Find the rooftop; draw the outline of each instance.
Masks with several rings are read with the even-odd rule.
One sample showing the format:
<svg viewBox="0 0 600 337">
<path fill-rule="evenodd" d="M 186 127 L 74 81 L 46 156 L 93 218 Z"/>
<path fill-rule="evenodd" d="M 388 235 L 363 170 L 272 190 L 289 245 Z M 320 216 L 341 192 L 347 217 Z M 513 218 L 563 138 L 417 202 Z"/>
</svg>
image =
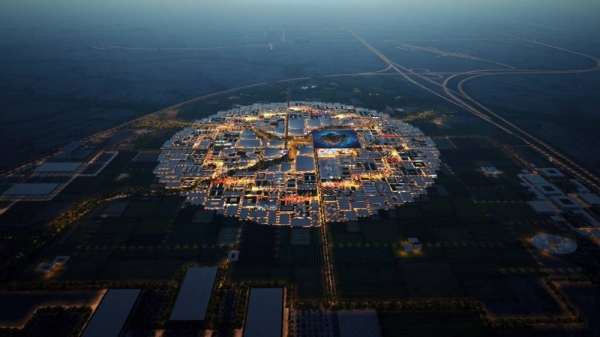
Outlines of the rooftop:
<svg viewBox="0 0 600 337">
<path fill-rule="evenodd" d="M 180 289 L 170 317 L 170 321 L 199 321 L 204 319 L 205 317 L 209 302 L 213 289 L 218 269 L 217 267 L 196 267 L 188 269 Z"/>
<path fill-rule="evenodd" d="M 18 195 L 47 195 L 51 193 L 61 184 L 58 183 L 17 183 L 12 186 L 2 194 L 7 196 Z"/>
<path fill-rule="evenodd" d="M 252 288 L 250 291 L 245 325 L 244 330 L 244 337 L 278 337 L 282 336 L 284 298 L 283 295 L 284 293 L 283 288 Z"/>
<path fill-rule="evenodd" d="M 82 337 L 117 337 L 121 335 L 121 331 L 140 293 L 140 289 L 109 289 L 105 295 L 84 330 Z"/>
<path fill-rule="evenodd" d="M 52 173 L 69 172 L 73 172 L 77 170 L 84 163 L 78 162 L 45 162 L 36 168 L 33 172 L 42 173 Z"/>
<path fill-rule="evenodd" d="M 567 238 L 549 234 L 538 234 L 532 238 L 532 244 L 537 248 L 554 254 L 561 255 L 573 253 L 577 248 L 577 244 L 573 241 Z"/>
</svg>

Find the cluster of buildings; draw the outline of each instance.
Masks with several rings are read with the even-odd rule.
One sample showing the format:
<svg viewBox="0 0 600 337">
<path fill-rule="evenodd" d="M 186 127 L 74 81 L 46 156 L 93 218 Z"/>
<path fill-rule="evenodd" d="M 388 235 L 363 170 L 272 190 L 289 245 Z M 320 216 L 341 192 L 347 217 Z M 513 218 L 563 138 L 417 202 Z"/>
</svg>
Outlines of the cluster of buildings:
<svg viewBox="0 0 600 337">
<path fill-rule="evenodd" d="M 73 141 L 66 145 L 50 158 L 42 162 L 30 163 L 0 175 L 0 214 L 4 213 L 18 201 L 46 201 L 51 200 L 56 196 L 76 178 L 80 176 L 95 176 L 117 155 L 118 151 L 100 151 L 92 146 L 80 141 Z"/>
<path fill-rule="evenodd" d="M 224 215 L 271 225 L 289 225 L 297 227 L 319 226 L 323 222 L 340 222 L 357 220 L 414 200 L 433 184 L 440 164 L 439 153 L 434 142 L 417 128 L 379 112 L 344 105 L 318 102 L 292 102 L 288 105 L 284 103 L 258 104 L 233 108 L 197 121 L 194 126 L 181 131 L 163 145 L 158 165 L 154 171 L 166 188 L 183 189 L 189 203 L 202 205 Z"/>
<path fill-rule="evenodd" d="M 537 170 L 539 174 L 521 174 L 522 185 L 535 199 L 528 202 L 529 207 L 537 214 L 550 216 L 555 221 L 563 221 L 567 217 L 569 222 L 581 228 L 600 226 L 600 222 L 587 211 L 586 209 L 600 205 L 600 197 L 593 193 L 576 179 L 566 180 L 564 174 L 555 168 L 541 168 Z M 565 194 L 562 190 L 567 187 L 571 193 Z M 556 184 L 560 184 L 563 189 L 559 188 Z"/>
</svg>

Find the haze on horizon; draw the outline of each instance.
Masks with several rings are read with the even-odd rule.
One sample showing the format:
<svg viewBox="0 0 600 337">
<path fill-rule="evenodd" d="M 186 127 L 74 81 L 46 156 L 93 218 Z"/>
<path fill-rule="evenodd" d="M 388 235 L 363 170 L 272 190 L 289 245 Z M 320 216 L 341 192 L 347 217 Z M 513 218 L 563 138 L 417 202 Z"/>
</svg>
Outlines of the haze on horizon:
<svg viewBox="0 0 600 337">
<path fill-rule="evenodd" d="M 35 25 L 63 26 L 82 24 L 147 24 L 158 23 L 165 24 L 216 23 L 231 24 L 286 23 L 315 22 L 346 23 L 350 20 L 358 20 L 362 24 L 377 24 L 383 19 L 421 22 L 429 17 L 434 16 L 449 21 L 461 21 L 466 20 L 486 22 L 488 20 L 535 20 L 541 24 L 547 25 L 574 26 L 584 30 L 595 23 L 597 15 L 600 11 L 600 2 L 592 0 L 575 0 L 571 1 L 557 0 L 456 0 L 452 1 L 436 0 L 417 1 L 407 0 L 290 0 L 238 0 L 206 1 L 180 0 L 171 1 L 151 0 L 130 0 L 125 2 L 117 0 L 60 0 L 54 1 L 32 0 L 5 2 L 0 5 L 0 27 L 19 27 Z"/>
</svg>

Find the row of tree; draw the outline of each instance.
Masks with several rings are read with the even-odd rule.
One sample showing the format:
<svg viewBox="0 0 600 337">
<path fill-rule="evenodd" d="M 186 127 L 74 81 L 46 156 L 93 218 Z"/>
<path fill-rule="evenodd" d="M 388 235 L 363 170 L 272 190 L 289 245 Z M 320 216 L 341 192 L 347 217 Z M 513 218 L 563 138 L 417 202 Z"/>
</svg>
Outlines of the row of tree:
<svg viewBox="0 0 600 337">
<path fill-rule="evenodd" d="M 11 337 L 37 337 L 41 336 L 48 337 L 75 337 L 79 336 L 84 324 L 88 320 L 92 313 L 91 307 L 44 307 L 37 309 L 26 324 L 22 329 L 12 328 L 6 329 L 0 329 L 0 336 Z"/>
<path fill-rule="evenodd" d="M 98 206 L 106 202 L 133 197 L 148 197 L 163 196 L 169 193 L 162 190 L 140 189 L 129 189 L 125 191 L 113 193 L 83 201 L 57 217 L 48 223 L 37 224 L 25 230 L 25 232 L 16 230 L 12 235 L 4 235 L 5 246 L 0 251 L 0 282 L 6 282 L 16 273 L 21 270 L 34 259 L 34 257 L 50 244 L 56 240 L 56 238 Z"/>
</svg>

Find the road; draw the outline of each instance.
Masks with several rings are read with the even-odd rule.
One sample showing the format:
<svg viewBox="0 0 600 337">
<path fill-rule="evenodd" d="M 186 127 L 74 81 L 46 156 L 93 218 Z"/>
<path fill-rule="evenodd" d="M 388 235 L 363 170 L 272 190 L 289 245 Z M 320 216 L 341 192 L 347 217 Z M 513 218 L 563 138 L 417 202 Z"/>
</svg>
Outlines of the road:
<svg viewBox="0 0 600 337">
<path fill-rule="evenodd" d="M 386 67 L 388 68 L 370 72 L 348 73 L 336 74 L 313 76 L 299 77 L 252 84 L 229 89 L 197 97 L 162 109 L 134 119 L 109 129 L 100 132 L 82 139 L 82 141 L 88 141 L 97 137 L 109 134 L 120 128 L 134 123 L 141 120 L 146 117 L 167 112 L 173 110 L 178 109 L 186 105 L 214 97 L 232 93 L 243 90 L 255 88 L 263 86 L 285 83 L 320 78 L 350 77 L 359 76 L 388 76 L 393 74 L 384 73 L 391 67 Z"/>
<path fill-rule="evenodd" d="M 324 267 L 324 272 L 326 287 L 326 296 L 330 305 L 336 305 L 338 298 L 333 264 L 331 262 L 332 259 L 329 238 L 325 222 L 326 221 L 325 210 L 325 205 L 323 201 L 323 194 L 320 176 L 320 167 L 317 159 L 318 157 L 315 149 L 315 172 L 317 183 L 317 190 L 319 201 L 320 230 Z"/>
<path fill-rule="evenodd" d="M 488 72 L 484 71 L 465 73 L 459 73 L 451 76 L 446 79 L 443 84 L 444 90 L 448 89 L 448 83 L 453 79 L 459 76 L 469 75 L 457 84 L 459 95 L 466 99 L 492 117 L 508 125 L 525 142 L 544 156 L 553 158 L 553 162 L 559 166 L 564 170 L 569 172 L 598 191 L 600 183 L 598 176 L 591 172 L 550 145 L 524 130 L 497 114 L 481 103 L 477 101 L 466 92 L 464 86 L 468 81 L 485 76 L 522 75 L 547 75 L 570 74 L 577 74 L 593 72 L 600 70 L 600 58 L 555 46 L 550 45 L 535 41 L 523 39 L 518 39 L 520 40 L 569 53 L 587 58 L 595 62 L 595 66 L 582 69 L 560 70 L 523 70 Z M 448 95 L 455 95 L 456 92 L 449 91 Z"/>
<path fill-rule="evenodd" d="M 141 120 L 146 117 L 163 113 L 180 108 L 186 105 L 211 98 L 248 89 L 277 84 L 286 83 L 321 78 L 355 77 L 368 76 L 393 76 L 393 73 L 385 73 L 392 67 L 387 67 L 376 71 L 352 73 L 345 73 L 324 75 L 300 77 L 263 82 L 233 88 L 200 96 L 194 98 L 133 119 L 108 129 L 99 132 L 79 140 L 85 142 L 98 138 L 105 137 L 121 128 L 126 127 Z M 46 160 L 57 154 L 58 150 L 34 158 L 12 167 L 6 169 L 0 170 L 0 177 L 6 177 L 30 166 Z"/>
<path fill-rule="evenodd" d="M 600 70 L 600 59 L 592 56 L 563 48 L 535 41 L 521 39 L 521 40 L 581 56 L 593 60 L 597 64 L 591 68 L 564 70 L 534 70 L 504 69 L 482 70 L 459 73 L 452 75 L 441 84 L 419 73 L 415 72 L 392 61 L 351 30 L 348 30 L 354 37 L 385 62 L 393 70 L 411 83 L 427 91 L 440 98 L 464 109 L 491 124 L 520 139 L 546 158 L 552 158 L 555 165 L 572 175 L 596 190 L 600 190 L 600 178 L 552 146 L 532 135 L 491 110 L 468 95 L 464 88 L 464 83 L 474 78 L 485 76 L 515 75 L 566 74 L 574 74 L 591 72 Z M 448 85 L 453 78 L 466 75 L 470 76 L 459 83 L 458 92 L 451 89 Z M 443 90 L 444 95 L 416 81 L 413 77 L 418 78 Z"/>
</svg>

